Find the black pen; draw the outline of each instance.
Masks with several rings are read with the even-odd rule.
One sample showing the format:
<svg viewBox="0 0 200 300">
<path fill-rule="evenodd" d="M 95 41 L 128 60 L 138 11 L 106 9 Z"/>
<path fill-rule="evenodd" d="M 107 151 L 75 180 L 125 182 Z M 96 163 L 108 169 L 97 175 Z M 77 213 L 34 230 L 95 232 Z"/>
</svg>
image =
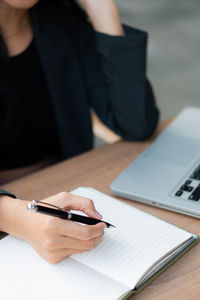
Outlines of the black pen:
<svg viewBox="0 0 200 300">
<path fill-rule="evenodd" d="M 91 225 L 95 225 L 99 223 L 105 223 L 107 228 L 114 227 L 116 226 L 102 220 L 97 219 L 84 216 L 72 213 L 59 209 L 55 209 L 48 207 L 42 206 L 37 204 L 37 201 L 33 200 L 32 203 L 28 203 L 27 208 L 28 210 L 32 212 L 36 212 L 49 215 L 52 216 L 61 218 L 67 220 L 74 221 L 80 223 Z"/>
</svg>

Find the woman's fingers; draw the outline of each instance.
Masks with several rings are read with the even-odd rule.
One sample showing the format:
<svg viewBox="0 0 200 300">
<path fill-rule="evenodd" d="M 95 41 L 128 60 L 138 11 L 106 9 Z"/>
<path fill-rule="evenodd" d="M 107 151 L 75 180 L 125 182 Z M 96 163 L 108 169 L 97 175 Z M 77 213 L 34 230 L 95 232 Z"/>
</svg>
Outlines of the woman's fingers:
<svg viewBox="0 0 200 300">
<path fill-rule="evenodd" d="M 88 251 L 87 249 L 62 249 L 62 251 L 58 253 L 48 253 L 48 255 L 39 253 L 45 260 L 52 264 L 55 264 L 60 262 L 65 259 L 74 254 L 80 253 Z"/>
<path fill-rule="evenodd" d="M 36 251 L 46 260 L 51 263 L 56 263 L 73 254 L 78 253 L 84 252 L 92 249 L 101 241 L 102 237 L 98 237 L 90 240 L 86 242 L 82 241 L 79 241 L 75 239 L 67 238 L 63 238 L 56 242 L 52 240 L 45 244 L 45 247 L 39 248 L 41 247 L 36 247 Z"/>
<path fill-rule="evenodd" d="M 94 218 L 101 219 L 102 217 L 100 213 L 96 211 L 93 201 L 90 199 L 71 194 L 71 193 L 66 192 L 62 192 L 58 194 L 53 196 L 46 199 L 45 200 L 45 201 L 58 206 L 63 209 L 68 210 L 76 210 L 81 211 L 88 215 L 89 216 Z"/>
<path fill-rule="evenodd" d="M 67 248 L 72 249 L 87 250 L 91 249 L 96 246 L 97 243 L 102 240 L 103 234 L 103 233 L 97 237 L 86 240 L 82 240 L 69 237 L 61 236 L 47 239 L 44 244 L 45 249 L 49 251 L 57 251 L 64 248 L 67 249 Z"/>
<path fill-rule="evenodd" d="M 55 220 L 51 220 L 55 223 L 54 227 L 58 234 L 61 235 L 68 237 L 79 239 L 85 241 L 102 235 L 106 226 L 105 223 L 99 223 L 95 225 L 82 225 L 75 222 L 63 220 L 61 219 L 57 219 Z"/>
<path fill-rule="evenodd" d="M 63 260 L 73 254 L 81 253 L 87 251 L 87 249 L 59 249 L 61 250 L 54 252 L 56 251 L 47 251 L 43 249 L 40 249 L 35 247 L 35 249 L 43 259 L 44 259 L 48 262 L 52 264 L 55 264 L 62 261 Z"/>
</svg>

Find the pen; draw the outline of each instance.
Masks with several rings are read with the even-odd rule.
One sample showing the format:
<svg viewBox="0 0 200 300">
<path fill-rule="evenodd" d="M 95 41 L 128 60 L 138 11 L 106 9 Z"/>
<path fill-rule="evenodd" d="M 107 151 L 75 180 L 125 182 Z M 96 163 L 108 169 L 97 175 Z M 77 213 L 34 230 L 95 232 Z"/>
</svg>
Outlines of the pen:
<svg viewBox="0 0 200 300">
<path fill-rule="evenodd" d="M 67 220 L 74 221 L 80 223 L 91 225 L 95 225 L 99 223 L 105 223 L 107 228 L 114 227 L 116 226 L 102 220 L 97 219 L 84 216 L 72 213 L 59 209 L 55 209 L 43 206 L 37 204 L 37 201 L 33 200 L 32 203 L 28 203 L 27 208 L 28 210 L 32 212 L 36 212 L 49 215 L 52 216 L 61 218 Z"/>
</svg>

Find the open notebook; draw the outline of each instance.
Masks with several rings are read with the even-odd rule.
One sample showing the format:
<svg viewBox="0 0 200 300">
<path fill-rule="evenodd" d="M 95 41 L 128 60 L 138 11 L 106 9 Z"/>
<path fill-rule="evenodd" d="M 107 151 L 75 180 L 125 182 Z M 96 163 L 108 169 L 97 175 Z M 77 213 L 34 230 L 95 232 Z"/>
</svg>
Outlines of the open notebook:
<svg viewBox="0 0 200 300">
<path fill-rule="evenodd" d="M 72 192 L 75 194 L 90 198 L 94 200 L 97 210 L 101 212 L 105 220 L 115 225 L 116 229 L 106 229 L 104 238 L 96 248 L 88 252 L 77 254 L 56 265 L 52 265 L 44 261 L 34 250 L 30 245 L 19 239 L 9 236 L 0 241 L 0 289 L 1 299 L 5 300 L 18 299 L 25 300 L 46 299 L 50 300 L 61 299 L 113 300 L 120 299 L 126 299 L 132 294 L 139 291 L 147 285 L 173 262 L 195 244 L 198 240 L 197 236 L 159 219 L 142 211 L 93 189 L 80 187 Z"/>
</svg>

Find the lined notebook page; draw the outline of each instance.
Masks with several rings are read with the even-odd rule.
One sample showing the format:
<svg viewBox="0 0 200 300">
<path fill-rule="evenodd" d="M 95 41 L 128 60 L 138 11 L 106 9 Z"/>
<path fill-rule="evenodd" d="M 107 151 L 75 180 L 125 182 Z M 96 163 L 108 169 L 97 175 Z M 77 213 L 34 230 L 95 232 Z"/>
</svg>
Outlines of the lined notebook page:
<svg viewBox="0 0 200 300">
<path fill-rule="evenodd" d="M 61 299 L 70 299 L 79 300 L 83 299 L 92 300 L 116 300 L 121 295 L 125 293 L 128 289 L 128 288 L 117 282 L 109 278 L 70 258 L 69 258 L 58 264 L 52 265 L 44 261 L 34 250 L 31 246 L 22 240 L 9 236 L 0 241 L 0 299 L 5 300 L 11 300 L 15 299 L 26 300 L 46 299 L 50 300 Z"/>
<path fill-rule="evenodd" d="M 100 244 L 94 249 L 88 252 L 74 255 L 73 258 L 78 261 L 128 286 L 133 289 L 146 270 L 167 253 L 190 238 L 193 235 L 185 231 L 157 218 L 131 206 L 95 190 L 90 188 L 79 188 L 73 191 L 74 194 L 90 198 L 94 201 L 96 208 L 103 216 L 104 220 L 116 226 L 116 229 L 106 229 L 104 238 Z"/>
</svg>

